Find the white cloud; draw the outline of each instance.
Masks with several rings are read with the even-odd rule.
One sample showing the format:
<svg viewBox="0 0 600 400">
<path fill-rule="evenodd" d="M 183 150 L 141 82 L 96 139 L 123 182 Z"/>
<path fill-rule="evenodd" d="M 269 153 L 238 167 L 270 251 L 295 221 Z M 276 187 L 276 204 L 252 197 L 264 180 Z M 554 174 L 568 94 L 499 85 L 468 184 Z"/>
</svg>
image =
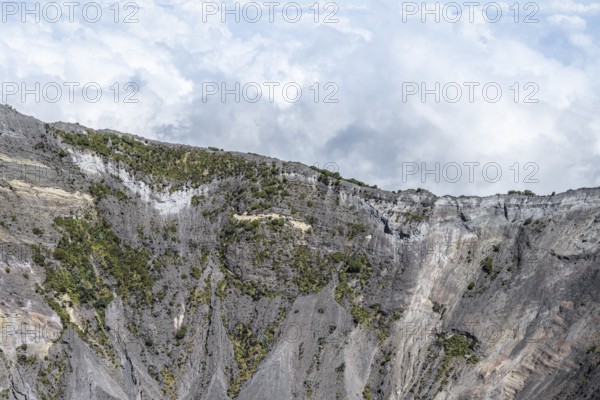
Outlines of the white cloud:
<svg viewBox="0 0 600 400">
<path fill-rule="evenodd" d="M 559 14 L 549 16 L 548 20 L 553 24 L 560 27 L 560 26 L 572 29 L 580 30 L 586 28 L 586 21 L 582 17 L 565 15 Z"/>
<path fill-rule="evenodd" d="M 204 16 L 202 3 L 182 1 L 165 3 L 143 0 L 136 16 L 140 23 L 114 23 L 107 7 L 107 18 L 93 25 L 80 18 L 74 23 L 22 23 L 13 19 L 2 25 L 5 33 L 0 39 L 0 71 L 5 83 L 64 82 L 98 82 L 104 91 L 99 103 L 84 102 L 79 91 L 73 104 L 64 97 L 57 104 L 12 96 L 7 101 L 19 110 L 47 121 L 67 120 L 98 128 L 111 128 L 164 140 L 262 153 L 307 164 L 336 162 L 342 174 L 392 189 L 421 186 L 440 194 L 492 194 L 518 188 L 544 193 L 600 184 L 596 166 L 600 143 L 598 109 L 598 3 L 582 4 L 571 1 L 553 1 L 540 5 L 536 23 L 525 24 L 522 20 L 531 10 L 520 10 L 520 22 L 515 24 L 509 3 L 503 3 L 503 20 L 488 24 L 479 13 L 474 24 L 465 17 L 455 24 L 443 21 L 422 23 L 418 15 L 403 24 L 401 4 L 390 1 L 348 1 L 339 4 L 338 24 L 314 23 L 309 1 L 305 4 L 303 20 L 294 24 L 284 21 L 279 11 L 273 24 L 264 19 L 258 23 L 221 23 L 219 16 Z M 503 180 L 493 185 L 480 178 L 455 184 L 432 179 L 402 181 L 402 167 L 402 163 L 495 162 L 502 166 Z M 255 81 L 263 87 L 263 98 L 259 103 L 235 102 L 231 94 L 223 104 L 217 95 L 202 101 L 203 82 L 226 82 L 229 88 Z M 404 82 L 426 83 L 429 88 L 455 81 L 463 87 L 463 99 L 455 105 L 443 100 L 436 104 L 431 94 L 423 104 L 417 94 L 404 103 L 402 92 Z M 263 82 L 296 82 L 303 88 L 302 100 L 294 104 L 284 100 L 279 86 L 272 104 Z M 128 81 L 139 84 L 138 103 L 123 103 L 124 90 L 116 103 L 111 88 L 116 81 L 122 89 Z M 493 105 L 482 99 L 481 86 L 491 82 L 499 84 L 504 96 Z M 530 161 L 539 165 L 538 184 L 523 184 L 524 165 Z M 338 104 L 324 104 L 323 99 L 335 89 L 323 87 L 329 82 L 339 85 Z M 474 103 L 469 103 L 464 82 L 479 82 Z M 516 184 L 510 169 L 517 161 L 522 171 Z M 522 103 L 528 93 L 540 101 L 535 104 Z M 319 82 L 319 103 L 314 103 L 315 82 Z M 320 9 L 321 22 L 331 10 Z M 518 103 L 514 101 L 516 82 L 519 89 Z M 121 18 L 129 13 L 121 9 Z"/>
<path fill-rule="evenodd" d="M 572 0 L 552 0 L 547 8 L 554 12 L 572 13 L 579 14 L 592 14 L 597 13 L 600 9 L 600 3 L 596 2 L 591 2 L 588 4 L 579 3 Z"/>
</svg>

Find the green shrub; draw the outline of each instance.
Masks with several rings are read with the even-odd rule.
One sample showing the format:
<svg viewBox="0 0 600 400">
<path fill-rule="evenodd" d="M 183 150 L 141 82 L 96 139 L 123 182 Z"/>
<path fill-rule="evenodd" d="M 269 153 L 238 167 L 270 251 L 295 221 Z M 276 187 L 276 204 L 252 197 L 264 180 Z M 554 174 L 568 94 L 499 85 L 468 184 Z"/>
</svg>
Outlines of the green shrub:
<svg viewBox="0 0 600 400">
<path fill-rule="evenodd" d="M 471 352 L 470 347 L 472 344 L 472 340 L 465 336 L 461 335 L 454 335 L 450 337 L 446 337 L 442 338 L 442 342 L 446 355 L 453 357 L 463 357 Z"/>
<path fill-rule="evenodd" d="M 361 258 L 350 258 L 348 262 L 348 265 L 345 271 L 351 274 L 356 274 L 361 272 L 363 267 L 364 267 L 364 260 Z"/>
<path fill-rule="evenodd" d="M 175 335 L 176 340 L 180 340 L 184 339 L 187 333 L 187 327 L 186 325 L 182 325 L 177 331 Z"/>
<path fill-rule="evenodd" d="M 45 266 L 45 256 L 42 254 L 40 246 L 36 245 L 32 245 L 32 259 L 34 262 L 36 264 L 43 267 Z"/>
<path fill-rule="evenodd" d="M 108 196 L 112 196 L 116 198 L 121 201 L 127 200 L 128 196 L 124 192 L 120 190 L 114 189 L 109 186 L 103 181 L 99 183 L 95 182 L 90 185 L 90 193 L 94 198 L 95 202 L 97 203 L 101 200 L 108 197 Z"/>
<path fill-rule="evenodd" d="M 205 196 L 203 195 L 193 195 L 191 199 L 191 205 L 193 206 L 197 206 L 201 204 L 201 203 L 205 198 Z"/>
<path fill-rule="evenodd" d="M 360 234 L 362 234 L 366 232 L 366 228 L 364 225 L 360 224 L 352 224 L 350 227 L 348 234 L 348 239 L 352 240 L 355 237 Z"/>
<path fill-rule="evenodd" d="M 345 259 L 345 255 L 342 253 L 340 252 L 336 252 L 329 255 L 330 259 L 336 264 L 344 260 Z"/>
<path fill-rule="evenodd" d="M 373 398 L 373 397 L 370 385 L 367 384 L 364 389 L 362 395 L 363 393 L 363 396 L 364 400 L 372 400 Z"/>
<path fill-rule="evenodd" d="M 227 292 L 227 281 L 225 278 L 223 279 L 217 283 L 216 293 L 218 297 L 222 300 L 224 300 L 226 296 Z"/>
<path fill-rule="evenodd" d="M 483 269 L 488 275 L 493 273 L 493 260 L 491 257 L 487 257 L 482 261 L 481 265 Z"/>
<path fill-rule="evenodd" d="M 250 231 L 254 232 L 257 231 L 260 225 L 260 221 L 258 220 L 241 220 L 243 221 L 239 221 L 239 226 L 241 226 L 244 230 L 248 232 Z"/>
<path fill-rule="evenodd" d="M 455 334 L 449 337 L 445 335 L 441 335 L 438 339 L 438 343 L 441 343 L 444 350 L 444 356 L 441 367 L 438 371 L 436 378 L 438 380 L 445 376 L 445 381 L 449 374 L 449 369 L 450 361 L 454 358 L 464 358 L 468 364 L 475 364 L 479 361 L 477 356 L 474 354 L 473 349 L 474 343 L 471 339 L 463 335 Z M 442 385 L 446 384 L 443 380 Z"/>
<path fill-rule="evenodd" d="M 367 327 L 369 326 L 370 315 L 367 309 L 358 304 L 354 303 L 351 308 L 351 315 L 353 316 L 354 322 L 360 325 Z"/>
<path fill-rule="evenodd" d="M 510 195 L 520 195 L 531 196 L 535 196 L 535 193 L 530 190 L 521 191 L 513 190 L 509 190 L 508 193 Z"/>
<path fill-rule="evenodd" d="M 280 227 L 284 226 L 285 222 L 285 219 L 283 218 L 275 218 L 270 221 L 271 226 Z"/>
<path fill-rule="evenodd" d="M 347 181 L 354 184 L 359 186 L 362 187 L 370 187 L 367 184 L 359 180 L 352 178 L 348 179 L 344 179 Z"/>
<path fill-rule="evenodd" d="M 192 271 L 191 273 L 194 279 L 200 279 L 202 272 L 200 268 L 196 267 L 192 267 Z"/>
</svg>

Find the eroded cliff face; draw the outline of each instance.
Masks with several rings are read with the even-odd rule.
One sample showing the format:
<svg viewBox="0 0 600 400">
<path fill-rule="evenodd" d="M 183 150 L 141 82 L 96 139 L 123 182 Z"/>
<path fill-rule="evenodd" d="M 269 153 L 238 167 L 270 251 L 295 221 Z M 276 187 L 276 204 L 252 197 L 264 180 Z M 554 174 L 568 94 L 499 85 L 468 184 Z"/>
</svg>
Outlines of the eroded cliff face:
<svg viewBox="0 0 600 400">
<path fill-rule="evenodd" d="M 596 399 L 600 390 L 600 321 L 599 294 L 600 189 L 583 189 L 552 196 L 437 197 L 425 191 L 386 192 L 342 179 L 337 175 L 260 156 L 163 144 L 110 131 L 97 132 L 75 124 L 46 124 L 0 106 L 0 274 L 2 339 L 0 343 L 0 396 L 13 399 L 501 399 Z"/>
</svg>

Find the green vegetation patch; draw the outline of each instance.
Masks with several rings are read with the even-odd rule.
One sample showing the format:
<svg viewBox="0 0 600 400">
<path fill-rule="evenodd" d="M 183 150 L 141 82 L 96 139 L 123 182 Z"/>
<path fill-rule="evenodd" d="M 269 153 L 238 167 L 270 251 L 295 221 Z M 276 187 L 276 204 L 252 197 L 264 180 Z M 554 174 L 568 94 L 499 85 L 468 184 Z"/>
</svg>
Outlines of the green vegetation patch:
<svg viewBox="0 0 600 400">
<path fill-rule="evenodd" d="M 85 134 L 81 133 L 68 133 L 63 131 L 55 130 L 63 139 L 66 144 L 82 149 L 91 150 L 101 156 L 124 164 L 151 177 L 167 180 L 172 183 L 171 190 L 176 190 L 188 184 L 192 187 L 198 187 L 215 179 L 236 176 L 245 171 L 250 165 L 243 158 L 226 153 L 217 153 L 181 146 L 173 146 L 161 144 L 148 144 L 129 136 L 112 133 L 103 133 L 90 130 Z"/>
<path fill-rule="evenodd" d="M 530 190 L 521 191 L 513 190 L 509 190 L 508 193 L 508 195 L 520 195 L 531 196 L 535 196 L 535 193 Z"/>
<path fill-rule="evenodd" d="M 587 349 L 586 354 L 599 353 L 600 353 L 600 345 L 592 345 Z"/>
<path fill-rule="evenodd" d="M 371 275 L 372 269 L 365 255 L 358 255 L 346 256 L 339 253 L 333 253 L 328 256 L 333 261 L 344 262 L 338 272 L 338 281 L 334 293 L 335 300 L 341 305 L 347 304 L 355 323 L 373 331 L 378 337 L 380 341 L 384 341 L 390 335 L 390 325 L 401 317 L 401 310 L 396 310 L 390 315 L 382 311 L 379 304 L 374 304 L 367 307 L 358 300 L 359 295 L 364 292 L 367 282 Z"/>
<path fill-rule="evenodd" d="M 257 369 L 259 364 L 266 355 L 268 351 L 268 344 L 266 339 L 261 340 L 254 334 L 249 326 L 244 324 L 238 323 L 235 327 L 233 331 L 229 336 L 234 348 L 234 357 L 238 366 L 238 375 L 231 379 L 228 395 L 234 398 L 240 391 L 241 384 L 251 378 L 254 373 Z"/>
<path fill-rule="evenodd" d="M 481 265 L 483 270 L 489 275 L 493 273 L 494 272 L 493 265 L 493 260 L 491 257 L 487 257 L 482 261 Z"/>
<path fill-rule="evenodd" d="M 363 396 L 364 400 L 372 400 L 373 398 L 372 390 L 371 389 L 370 385 L 367 384 L 364 389 L 362 395 L 363 393 Z"/>
<path fill-rule="evenodd" d="M 455 334 L 451 336 L 442 336 L 441 340 L 444 350 L 446 357 L 454 358 L 452 357 L 463 357 L 468 358 L 472 353 L 472 348 L 473 343 L 472 339 L 468 338 L 467 336 Z"/>
<path fill-rule="evenodd" d="M 367 230 L 365 226 L 361 224 L 352 224 L 349 229 L 348 234 L 348 239 L 352 240 L 353 239 L 359 235 L 364 234 Z"/>
<path fill-rule="evenodd" d="M 420 223 L 426 220 L 427 216 L 429 212 L 429 208 L 425 207 L 425 208 L 414 210 L 414 212 L 410 212 L 410 211 L 405 213 L 405 219 L 407 223 L 415 222 Z"/>
<path fill-rule="evenodd" d="M 193 195 L 191 199 L 191 205 L 194 206 L 198 206 L 205 200 L 205 196 L 203 195 Z"/>
<path fill-rule="evenodd" d="M 93 221 L 90 217 L 83 219 L 57 217 L 54 222 L 56 226 L 63 234 L 52 256 L 61 263 L 59 267 L 47 266 L 45 287 L 61 294 L 67 294 L 74 302 L 90 304 L 103 314 L 103 310 L 112 300 L 112 287 L 125 300 L 132 294 L 139 296 L 142 301 L 149 303 L 151 299 L 151 290 L 154 280 L 149 271 L 149 256 L 147 251 L 136 249 L 122 243 L 105 220 Z M 107 274 L 111 278 L 112 284 L 106 284 L 96 271 Z"/>
<path fill-rule="evenodd" d="M 339 184 L 339 181 L 343 180 L 352 183 L 361 187 L 366 187 L 377 188 L 377 185 L 371 186 L 359 180 L 352 178 L 347 179 L 342 177 L 338 172 L 333 172 L 326 169 L 321 169 L 315 166 L 311 166 L 310 168 L 315 171 L 320 172 L 320 176 L 318 177 L 318 181 L 323 183 L 329 186 L 330 180 L 335 180 L 335 184 Z"/>
<path fill-rule="evenodd" d="M 295 251 L 293 266 L 296 273 L 294 281 L 301 293 L 305 294 L 318 292 L 327 285 L 330 279 L 330 274 L 327 266 L 328 264 L 326 259 L 322 258 L 319 254 L 312 251 L 306 246 L 299 246 Z"/>
<path fill-rule="evenodd" d="M 117 189 L 113 189 L 102 181 L 103 182 L 95 182 L 90 185 L 90 193 L 94 198 L 96 203 L 105 198 L 109 196 L 113 196 L 120 201 L 124 201 L 128 200 L 128 196 L 122 191 Z"/>
<path fill-rule="evenodd" d="M 479 361 L 478 357 L 474 354 L 474 341 L 470 338 L 464 335 L 456 334 L 450 335 L 452 336 L 441 334 L 438 338 L 438 342 L 443 347 L 444 355 L 441 368 L 438 371 L 436 378 L 437 381 L 444 376 L 443 384 L 447 382 L 446 378 L 450 377 L 450 364 L 453 359 L 465 359 L 468 364 L 475 364 Z"/>
<path fill-rule="evenodd" d="M 286 310 L 282 308 L 276 321 L 265 329 L 263 334 L 259 336 L 253 332 L 249 324 L 237 323 L 232 332 L 228 333 L 229 337 L 234 349 L 234 355 L 238 368 L 238 374 L 231 378 L 228 393 L 230 397 L 235 398 L 239 393 L 242 383 L 250 379 L 257 370 L 260 363 L 265 357 L 279 327 L 286 315 Z"/>
</svg>

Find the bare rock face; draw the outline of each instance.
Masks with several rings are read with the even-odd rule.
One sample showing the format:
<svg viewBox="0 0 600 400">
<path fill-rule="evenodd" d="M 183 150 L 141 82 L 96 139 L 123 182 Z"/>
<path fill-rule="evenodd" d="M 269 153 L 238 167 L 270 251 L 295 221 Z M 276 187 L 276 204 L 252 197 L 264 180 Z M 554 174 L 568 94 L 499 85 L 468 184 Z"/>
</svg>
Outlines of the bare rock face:
<svg viewBox="0 0 600 400">
<path fill-rule="evenodd" d="M 385 192 L 329 172 L 259 156 L 166 144 L 111 131 L 94 131 L 76 124 L 47 124 L 0 106 L 0 324 L 0 398 L 17 399 L 503 399 L 597 399 L 600 392 L 600 189 L 581 189 L 551 196 L 498 195 L 489 197 L 437 197 L 425 191 Z"/>
</svg>

